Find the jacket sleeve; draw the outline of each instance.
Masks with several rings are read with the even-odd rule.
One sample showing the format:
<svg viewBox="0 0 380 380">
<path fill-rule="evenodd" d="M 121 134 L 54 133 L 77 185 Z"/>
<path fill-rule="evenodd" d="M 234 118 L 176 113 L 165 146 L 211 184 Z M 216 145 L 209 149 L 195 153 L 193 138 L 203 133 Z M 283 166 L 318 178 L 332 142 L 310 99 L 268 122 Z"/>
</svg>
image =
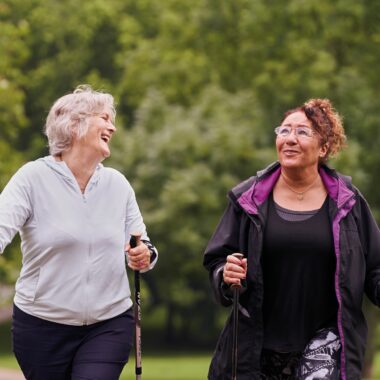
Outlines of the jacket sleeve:
<svg viewBox="0 0 380 380">
<path fill-rule="evenodd" d="M 32 213 L 32 209 L 30 197 L 30 185 L 28 175 L 28 166 L 26 165 L 17 171 L 8 183 L 0 195 L 0 253 L 3 253 L 4 249 L 12 240 L 16 234 L 20 230 Z"/>
<path fill-rule="evenodd" d="M 129 197 L 127 206 L 126 211 L 125 234 L 125 242 L 128 243 L 132 233 L 137 232 L 141 232 L 141 241 L 146 244 L 151 254 L 151 258 L 149 267 L 139 272 L 144 273 L 154 268 L 158 260 L 158 252 L 156 248 L 152 242 L 147 234 L 146 226 L 145 226 L 136 198 L 135 193 L 131 186 L 128 183 L 129 193 Z"/>
<path fill-rule="evenodd" d="M 241 212 L 230 201 L 217 227 L 206 248 L 204 255 L 203 265 L 208 270 L 212 289 L 215 300 L 225 306 L 229 306 L 232 302 L 232 293 L 227 285 L 223 281 L 223 269 L 226 262 L 226 257 L 231 254 L 239 251 L 239 233 L 241 216 Z"/>
<path fill-rule="evenodd" d="M 361 196 L 359 196 L 359 203 L 360 209 L 358 226 L 362 246 L 364 249 L 366 260 L 366 268 L 365 291 L 367 296 L 375 305 L 380 306 L 380 230 L 373 216 L 365 199 Z"/>
</svg>

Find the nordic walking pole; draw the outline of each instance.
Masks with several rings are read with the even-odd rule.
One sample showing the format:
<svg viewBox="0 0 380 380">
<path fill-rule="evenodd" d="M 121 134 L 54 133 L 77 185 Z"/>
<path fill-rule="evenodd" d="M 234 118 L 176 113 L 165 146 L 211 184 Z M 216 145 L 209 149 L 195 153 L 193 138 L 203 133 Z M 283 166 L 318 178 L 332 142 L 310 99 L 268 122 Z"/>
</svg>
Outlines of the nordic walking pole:
<svg viewBox="0 0 380 380">
<path fill-rule="evenodd" d="M 140 289 L 140 273 L 138 270 L 134 270 L 134 285 L 135 289 L 134 293 L 135 303 L 134 307 L 135 325 L 135 368 L 136 380 L 142 380 L 142 355 L 141 332 L 141 306 L 140 302 L 141 298 Z M 142 235 L 135 233 L 131 234 L 130 243 L 131 248 L 135 248 L 139 243 Z"/>
<path fill-rule="evenodd" d="M 231 286 L 233 293 L 233 334 L 232 336 L 233 340 L 232 345 L 232 375 L 231 380 L 237 380 L 237 360 L 238 338 L 238 321 L 239 299 L 239 293 L 241 285 L 236 284 L 232 284 Z M 240 253 L 234 253 L 233 256 L 239 259 L 243 259 L 244 255 Z"/>
</svg>

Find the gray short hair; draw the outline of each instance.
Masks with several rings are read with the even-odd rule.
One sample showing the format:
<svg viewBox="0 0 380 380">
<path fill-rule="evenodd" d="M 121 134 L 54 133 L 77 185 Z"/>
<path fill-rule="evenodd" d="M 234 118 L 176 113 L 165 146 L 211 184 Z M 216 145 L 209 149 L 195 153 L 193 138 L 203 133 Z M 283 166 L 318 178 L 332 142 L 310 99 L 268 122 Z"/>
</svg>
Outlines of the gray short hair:
<svg viewBox="0 0 380 380">
<path fill-rule="evenodd" d="M 51 155 L 56 156 L 67 150 L 71 147 L 72 143 L 73 131 L 79 138 L 85 135 L 88 129 L 87 119 L 91 116 L 108 110 L 111 114 L 113 123 L 116 113 L 113 96 L 107 93 L 104 93 L 93 90 L 90 85 L 80 85 L 71 93 L 63 96 L 56 101 L 51 108 L 47 117 L 44 132 L 48 139 L 49 150 Z"/>
</svg>

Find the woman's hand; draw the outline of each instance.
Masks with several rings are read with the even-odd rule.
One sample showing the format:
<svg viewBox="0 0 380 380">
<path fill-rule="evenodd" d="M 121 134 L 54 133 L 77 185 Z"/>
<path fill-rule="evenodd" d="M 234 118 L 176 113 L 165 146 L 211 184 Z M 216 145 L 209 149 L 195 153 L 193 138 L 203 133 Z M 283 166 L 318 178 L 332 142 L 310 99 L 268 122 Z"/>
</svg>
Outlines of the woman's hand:
<svg viewBox="0 0 380 380">
<path fill-rule="evenodd" d="M 247 258 L 240 259 L 232 255 L 227 256 L 227 261 L 224 267 L 223 272 L 223 279 L 226 284 L 230 285 L 235 284 L 241 287 L 241 280 L 246 278 L 247 268 Z"/>
<path fill-rule="evenodd" d="M 128 265 L 131 269 L 136 270 L 143 270 L 149 267 L 151 255 L 150 251 L 147 246 L 143 242 L 139 241 L 138 245 L 134 248 L 131 248 L 130 244 L 125 245 L 125 250 L 128 254 L 127 259 Z"/>
</svg>

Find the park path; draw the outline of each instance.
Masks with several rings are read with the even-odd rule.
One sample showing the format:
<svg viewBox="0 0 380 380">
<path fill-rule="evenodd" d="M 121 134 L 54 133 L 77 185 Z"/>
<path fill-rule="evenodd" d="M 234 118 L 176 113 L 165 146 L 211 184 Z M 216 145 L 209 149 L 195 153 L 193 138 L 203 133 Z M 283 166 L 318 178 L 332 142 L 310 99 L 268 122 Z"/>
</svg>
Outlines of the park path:
<svg viewBox="0 0 380 380">
<path fill-rule="evenodd" d="M 1 369 L 0 367 L 0 380 L 25 380 L 25 379 L 21 371 L 17 370 L 7 369 Z"/>
</svg>

